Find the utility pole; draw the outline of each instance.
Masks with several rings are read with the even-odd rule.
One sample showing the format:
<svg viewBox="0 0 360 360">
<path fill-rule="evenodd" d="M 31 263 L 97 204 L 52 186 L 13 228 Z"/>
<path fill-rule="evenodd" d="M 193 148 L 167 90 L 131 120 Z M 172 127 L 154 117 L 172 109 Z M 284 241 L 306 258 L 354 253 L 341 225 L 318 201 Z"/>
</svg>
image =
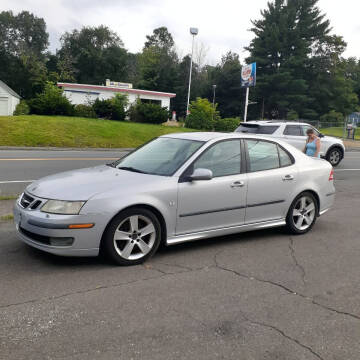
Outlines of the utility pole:
<svg viewBox="0 0 360 360">
<path fill-rule="evenodd" d="M 191 27 L 193 28 L 190 28 L 190 33 L 193 37 L 192 41 L 192 45 L 191 57 L 190 66 L 189 80 L 188 91 L 187 102 L 186 113 L 186 117 L 188 116 L 189 108 L 190 92 L 191 86 L 192 68 L 193 57 L 194 41 L 195 37 L 198 33 L 198 30 L 199 29 Z"/>
</svg>

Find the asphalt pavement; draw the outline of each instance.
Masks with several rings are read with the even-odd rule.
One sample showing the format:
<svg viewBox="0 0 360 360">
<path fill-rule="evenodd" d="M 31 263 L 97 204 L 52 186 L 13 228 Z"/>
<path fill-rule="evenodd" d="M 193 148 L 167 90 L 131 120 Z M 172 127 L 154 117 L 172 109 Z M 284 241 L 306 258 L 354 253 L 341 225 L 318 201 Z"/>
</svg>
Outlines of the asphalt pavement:
<svg viewBox="0 0 360 360">
<path fill-rule="evenodd" d="M 288 360 L 358 360 L 360 352 L 360 261 L 359 221 L 360 195 L 360 153 L 349 153 L 334 175 L 337 194 L 334 208 L 319 218 L 311 232 L 302 236 L 290 236 L 282 229 L 265 230 L 194 242 L 162 249 L 144 265 L 129 267 L 116 267 L 100 258 L 62 258 L 43 253 L 29 247 L 17 240 L 11 221 L 0 223 L 0 359 L 101 359 L 185 359 Z M 95 160 L 59 160 L 55 163 L 71 166 L 71 161 L 99 161 Z M 29 171 L 34 163 L 23 162 Z M 3 179 L 2 166 L 0 162 L 0 174 Z"/>
</svg>

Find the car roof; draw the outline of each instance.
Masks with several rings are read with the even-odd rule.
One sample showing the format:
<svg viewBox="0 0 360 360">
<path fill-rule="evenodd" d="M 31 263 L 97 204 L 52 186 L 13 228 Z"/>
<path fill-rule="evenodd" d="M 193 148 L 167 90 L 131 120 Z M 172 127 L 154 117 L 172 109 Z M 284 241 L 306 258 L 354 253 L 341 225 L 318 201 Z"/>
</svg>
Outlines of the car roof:
<svg viewBox="0 0 360 360">
<path fill-rule="evenodd" d="M 241 124 L 242 125 L 247 124 L 266 125 L 264 126 L 271 125 L 279 125 L 283 124 L 300 125 L 310 125 L 310 124 L 303 122 L 298 121 L 280 120 L 251 120 L 244 123 L 243 121 Z"/>
<path fill-rule="evenodd" d="M 173 138 L 207 142 L 211 140 L 219 139 L 236 138 L 263 138 L 268 140 L 267 138 L 257 134 L 246 134 L 238 132 L 231 133 L 213 132 L 185 132 L 181 133 L 175 133 L 163 135 L 160 137 L 168 137 Z"/>
</svg>

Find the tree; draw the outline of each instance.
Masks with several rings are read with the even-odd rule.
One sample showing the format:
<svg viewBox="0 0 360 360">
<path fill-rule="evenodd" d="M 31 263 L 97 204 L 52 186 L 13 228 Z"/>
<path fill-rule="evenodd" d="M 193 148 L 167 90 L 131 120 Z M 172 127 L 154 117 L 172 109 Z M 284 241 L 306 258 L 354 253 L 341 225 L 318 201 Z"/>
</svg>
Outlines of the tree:
<svg viewBox="0 0 360 360">
<path fill-rule="evenodd" d="M 139 56 L 138 61 L 140 79 L 137 86 L 145 89 L 169 92 L 173 92 L 176 82 L 178 58 L 174 48 L 174 42 L 172 37 L 165 26 L 154 30 L 152 35 L 147 35 L 147 40 L 142 52 Z"/>
<path fill-rule="evenodd" d="M 102 84 L 108 78 L 119 81 L 127 81 L 127 52 L 123 47 L 123 43 L 118 35 L 105 26 L 102 25 L 97 27 L 84 27 L 80 30 L 73 30 L 71 33 L 67 32 L 61 36 L 61 47 L 58 53 L 59 60 L 58 67 L 61 79 L 66 79 L 70 80 L 74 77 L 78 83 Z"/>
<path fill-rule="evenodd" d="M 268 8 L 261 12 L 262 18 L 252 22 L 254 27 L 250 30 L 256 35 L 248 48 L 250 55 L 246 62 L 257 62 L 258 72 L 255 92 L 257 101 L 261 104 L 264 100 L 265 116 L 270 118 L 275 117 L 286 117 L 287 112 L 292 110 L 298 113 L 300 117 L 317 117 L 322 109 L 316 106 L 317 101 L 316 96 L 317 92 L 311 90 L 315 83 L 312 69 L 321 70 L 315 65 L 318 60 L 318 52 L 325 48 L 330 51 L 325 58 L 330 59 L 334 51 L 330 44 L 335 39 L 329 36 L 330 29 L 329 22 L 317 7 L 318 0 L 276 0 L 272 3 L 268 3 Z"/>
<path fill-rule="evenodd" d="M 46 82 L 47 74 L 45 63 L 46 54 L 45 54 L 48 44 L 48 36 L 44 19 L 35 16 L 27 11 L 23 11 L 15 15 L 10 11 L 4 11 L 0 13 L 0 78 L 16 91 L 22 96 L 28 98 L 42 90 Z"/>
<path fill-rule="evenodd" d="M 240 83 L 241 73 L 241 64 L 239 59 L 239 55 L 229 51 L 226 55 L 222 56 L 221 63 L 214 69 L 210 70 L 210 76 L 212 84 L 216 84 L 216 101 L 219 105 L 220 114 L 224 117 L 236 117 L 243 113 L 244 93 Z M 208 91 L 208 98 L 212 99 L 212 87 L 210 83 L 209 86 L 210 94 Z"/>
</svg>

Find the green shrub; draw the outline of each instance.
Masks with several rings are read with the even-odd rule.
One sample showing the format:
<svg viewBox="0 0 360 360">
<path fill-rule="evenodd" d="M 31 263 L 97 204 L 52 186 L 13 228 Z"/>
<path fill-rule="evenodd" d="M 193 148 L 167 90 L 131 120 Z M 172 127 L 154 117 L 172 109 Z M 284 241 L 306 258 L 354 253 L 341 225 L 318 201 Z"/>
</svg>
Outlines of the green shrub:
<svg viewBox="0 0 360 360">
<path fill-rule="evenodd" d="M 21 115 L 28 115 L 30 111 L 30 109 L 25 100 L 21 100 L 19 104 L 18 103 L 13 114 L 14 115 L 16 116 Z"/>
<path fill-rule="evenodd" d="M 159 124 L 163 123 L 167 121 L 169 116 L 169 112 L 167 108 L 161 106 L 156 104 L 146 103 L 142 103 L 139 99 L 136 103 L 131 106 L 128 112 L 129 117 L 130 121 L 142 123 L 146 123 Z"/>
<path fill-rule="evenodd" d="M 218 118 L 214 123 L 214 129 L 215 131 L 224 132 L 233 132 L 239 126 L 241 119 L 239 118 Z"/>
<path fill-rule="evenodd" d="M 326 114 L 325 114 L 320 117 L 320 121 L 323 127 L 324 126 L 328 125 L 335 126 L 342 126 L 344 119 L 344 118 L 343 114 L 334 110 L 331 110 L 331 111 Z"/>
<path fill-rule="evenodd" d="M 92 106 L 91 105 L 79 104 L 77 105 L 75 105 L 75 116 L 87 118 L 96 118 L 96 114 Z"/>
<path fill-rule="evenodd" d="M 55 85 L 49 82 L 45 86 L 45 87 L 42 93 L 36 95 L 36 97 L 32 99 L 28 102 L 30 108 L 30 112 L 34 114 L 45 115 L 66 115 L 70 116 L 74 115 L 74 106 L 70 102 L 63 94 L 63 90 L 59 88 Z"/>
<path fill-rule="evenodd" d="M 215 122 L 217 122 L 219 118 L 219 114 L 210 102 L 206 99 L 201 98 L 197 98 L 196 101 L 192 101 L 189 108 L 190 114 L 186 117 L 185 122 L 185 126 L 189 128 L 197 129 L 202 130 L 213 130 Z"/>
<path fill-rule="evenodd" d="M 121 121 L 125 120 L 126 113 L 125 109 L 128 103 L 128 99 L 126 95 L 120 94 L 116 94 L 114 98 L 104 100 L 96 99 L 92 107 L 97 116 L 101 118 L 105 118 L 115 120 L 121 120 Z"/>
</svg>

